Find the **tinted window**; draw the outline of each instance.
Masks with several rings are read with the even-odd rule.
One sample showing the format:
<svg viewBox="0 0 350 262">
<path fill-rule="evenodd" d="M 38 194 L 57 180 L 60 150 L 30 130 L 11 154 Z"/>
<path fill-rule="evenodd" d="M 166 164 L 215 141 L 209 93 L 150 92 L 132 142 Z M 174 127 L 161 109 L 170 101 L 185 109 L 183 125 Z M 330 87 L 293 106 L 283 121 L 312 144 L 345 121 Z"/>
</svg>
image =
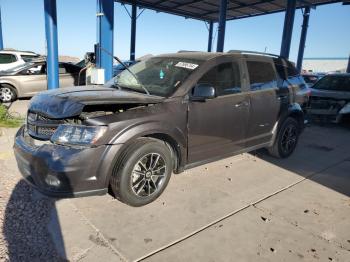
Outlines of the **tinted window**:
<svg viewBox="0 0 350 262">
<path fill-rule="evenodd" d="M 5 64 L 12 63 L 17 61 L 16 56 L 15 56 L 11 54 L 0 54 L 0 64 Z"/>
<path fill-rule="evenodd" d="M 291 62 L 287 61 L 287 71 L 288 77 L 294 77 L 298 75 L 299 75 L 299 73 L 295 67 Z"/>
<path fill-rule="evenodd" d="M 38 57 L 39 56 L 33 55 L 21 55 L 21 57 L 25 62 L 29 62 L 34 59 Z"/>
<path fill-rule="evenodd" d="M 46 72 L 46 66 L 43 64 L 34 64 L 34 65 L 28 68 L 28 67 L 22 71 L 21 70 L 20 74 L 27 75 L 36 75 L 45 74 Z"/>
<path fill-rule="evenodd" d="M 72 74 L 78 74 L 80 72 L 81 68 L 75 65 L 69 64 L 65 64 L 66 72 Z"/>
<path fill-rule="evenodd" d="M 260 90 L 265 89 L 272 88 L 276 87 L 276 78 L 274 70 L 271 63 L 266 62 L 254 61 L 247 61 L 248 73 L 249 71 L 250 84 L 251 90 Z"/>
<path fill-rule="evenodd" d="M 277 73 L 279 77 L 279 78 L 283 79 L 294 77 L 299 75 L 299 73 L 295 67 L 291 62 L 284 60 L 283 60 L 280 58 L 273 58 L 274 62 Z"/>
<path fill-rule="evenodd" d="M 350 91 L 350 76 L 346 75 L 328 75 L 330 76 L 325 76 L 316 83 L 312 88 L 317 89 L 329 90 L 344 91 Z"/>
<path fill-rule="evenodd" d="M 240 74 L 239 67 L 237 63 L 225 63 L 214 67 L 209 71 L 200 79 L 199 83 L 204 83 L 209 84 L 215 88 L 218 96 L 232 94 L 241 92 L 241 87 Z"/>
</svg>

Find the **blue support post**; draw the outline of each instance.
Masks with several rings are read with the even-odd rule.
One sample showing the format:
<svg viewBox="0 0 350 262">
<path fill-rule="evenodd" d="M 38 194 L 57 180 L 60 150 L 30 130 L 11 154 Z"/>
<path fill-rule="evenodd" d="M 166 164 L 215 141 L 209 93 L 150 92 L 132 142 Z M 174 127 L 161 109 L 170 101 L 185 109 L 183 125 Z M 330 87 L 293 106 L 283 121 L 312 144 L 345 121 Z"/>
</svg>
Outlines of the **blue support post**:
<svg viewBox="0 0 350 262">
<path fill-rule="evenodd" d="M 289 58 L 290 49 L 292 36 L 295 13 L 296 5 L 296 0 L 288 0 L 287 3 L 287 9 L 285 15 L 284 25 L 283 32 L 281 47 L 280 54 L 282 57 Z"/>
<path fill-rule="evenodd" d="M 59 79 L 58 56 L 58 52 L 57 29 L 57 17 L 56 4 L 56 0 L 44 0 L 45 20 L 46 43 L 47 45 L 47 81 L 48 89 L 54 89 L 59 88 Z"/>
<path fill-rule="evenodd" d="M 217 52 L 223 52 L 224 48 L 225 34 L 226 26 L 226 22 L 227 4 L 227 0 L 221 0 L 220 7 L 219 21 L 218 30 L 217 50 Z"/>
<path fill-rule="evenodd" d="M 97 0 L 97 40 L 98 44 L 96 58 L 96 64 L 97 68 L 103 68 L 105 71 L 105 81 L 110 80 L 113 76 L 113 41 L 114 19 L 114 0 Z"/>
<path fill-rule="evenodd" d="M 207 51 L 210 52 L 212 51 L 213 34 L 213 21 L 210 21 L 209 24 L 209 32 L 208 43 L 208 47 Z"/>
<path fill-rule="evenodd" d="M 4 47 L 3 42 L 2 26 L 2 20 L 1 11 L 1 7 L 0 10 L 0 50 L 3 50 Z"/>
<path fill-rule="evenodd" d="M 349 56 L 348 63 L 346 72 L 349 73 L 350 73 L 350 54 Z"/>
<path fill-rule="evenodd" d="M 305 7 L 305 9 L 303 15 L 303 21 L 301 34 L 300 39 L 298 55 L 297 62 L 297 68 L 300 73 L 302 69 L 302 64 L 304 55 L 304 51 L 305 47 L 307 32 L 309 23 L 310 11 L 310 7 Z"/>
<path fill-rule="evenodd" d="M 136 31 L 137 13 L 137 7 L 135 3 L 132 4 L 131 21 L 131 34 L 130 51 L 130 60 L 133 61 L 135 60 L 135 56 L 136 38 Z"/>
</svg>

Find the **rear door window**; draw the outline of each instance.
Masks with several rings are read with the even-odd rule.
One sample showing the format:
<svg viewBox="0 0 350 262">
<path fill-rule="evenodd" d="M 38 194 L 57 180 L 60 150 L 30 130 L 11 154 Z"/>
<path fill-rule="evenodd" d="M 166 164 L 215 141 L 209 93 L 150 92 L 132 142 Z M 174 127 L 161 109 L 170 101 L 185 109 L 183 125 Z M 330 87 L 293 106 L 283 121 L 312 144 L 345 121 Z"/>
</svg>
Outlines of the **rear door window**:
<svg viewBox="0 0 350 262">
<path fill-rule="evenodd" d="M 78 74 L 82 68 L 79 67 L 75 65 L 71 64 L 64 64 L 64 66 L 66 70 L 67 73 L 72 74 Z"/>
<path fill-rule="evenodd" d="M 202 77 L 199 82 L 200 83 L 210 84 L 212 86 L 216 89 L 216 95 L 220 96 L 238 93 L 242 92 L 241 91 L 241 86 L 240 71 L 239 66 L 237 62 L 228 62 L 215 66 Z"/>
<path fill-rule="evenodd" d="M 21 57 L 25 62 L 29 62 L 36 58 L 40 57 L 36 55 L 21 55 Z"/>
<path fill-rule="evenodd" d="M 7 64 L 12 63 L 17 61 L 17 59 L 15 55 L 9 54 L 0 54 L 0 64 Z"/>
<path fill-rule="evenodd" d="M 247 61 L 248 73 L 249 71 L 250 87 L 251 91 L 262 90 L 266 89 L 275 88 L 276 86 L 276 75 L 273 67 L 271 63 L 258 61 Z"/>
</svg>

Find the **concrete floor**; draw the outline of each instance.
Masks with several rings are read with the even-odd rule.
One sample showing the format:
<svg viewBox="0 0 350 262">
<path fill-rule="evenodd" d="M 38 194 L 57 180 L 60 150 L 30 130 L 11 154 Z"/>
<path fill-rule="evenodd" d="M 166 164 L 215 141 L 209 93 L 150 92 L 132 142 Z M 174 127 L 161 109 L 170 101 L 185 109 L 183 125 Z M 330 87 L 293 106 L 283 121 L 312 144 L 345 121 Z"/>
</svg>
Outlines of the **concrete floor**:
<svg viewBox="0 0 350 262">
<path fill-rule="evenodd" d="M 59 200 L 55 201 L 46 227 L 53 242 L 61 257 L 76 261 L 255 261 L 350 261 L 350 129 L 332 126 L 309 126 L 303 134 L 297 150 L 289 159 L 281 160 L 273 159 L 262 152 L 240 155 L 188 170 L 182 174 L 173 176 L 166 190 L 158 200 L 144 207 L 134 208 L 125 205 L 109 196 Z M 12 138 L 14 131 L 6 130 L 0 138 L 0 166 L 0 176 L 3 180 L 10 174 L 20 179 L 11 149 Z"/>
</svg>

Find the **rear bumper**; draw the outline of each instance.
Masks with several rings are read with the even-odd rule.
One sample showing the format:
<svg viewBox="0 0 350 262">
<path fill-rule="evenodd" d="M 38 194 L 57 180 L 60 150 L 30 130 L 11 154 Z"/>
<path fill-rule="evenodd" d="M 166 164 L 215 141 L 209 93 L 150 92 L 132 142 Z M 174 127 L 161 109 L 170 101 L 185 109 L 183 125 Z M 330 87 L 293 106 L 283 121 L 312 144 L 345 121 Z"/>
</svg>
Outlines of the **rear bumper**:
<svg viewBox="0 0 350 262">
<path fill-rule="evenodd" d="M 20 128 L 15 137 L 14 150 L 18 167 L 24 179 L 39 191 L 46 195 L 56 197 L 76 197 L 94 195 L 101 195 L 107 193 L 109 176 L 112 169 L 114 156 L 109 159 L 110 152 L 119 149 L 121 145 L 109 146 L 100 146 L 93 148 L 74 148 L 66 146 L 62 146 L 49 143 L 37 146 L 32 138 L 24 132 L 24 127 Z"/>
</svg>

